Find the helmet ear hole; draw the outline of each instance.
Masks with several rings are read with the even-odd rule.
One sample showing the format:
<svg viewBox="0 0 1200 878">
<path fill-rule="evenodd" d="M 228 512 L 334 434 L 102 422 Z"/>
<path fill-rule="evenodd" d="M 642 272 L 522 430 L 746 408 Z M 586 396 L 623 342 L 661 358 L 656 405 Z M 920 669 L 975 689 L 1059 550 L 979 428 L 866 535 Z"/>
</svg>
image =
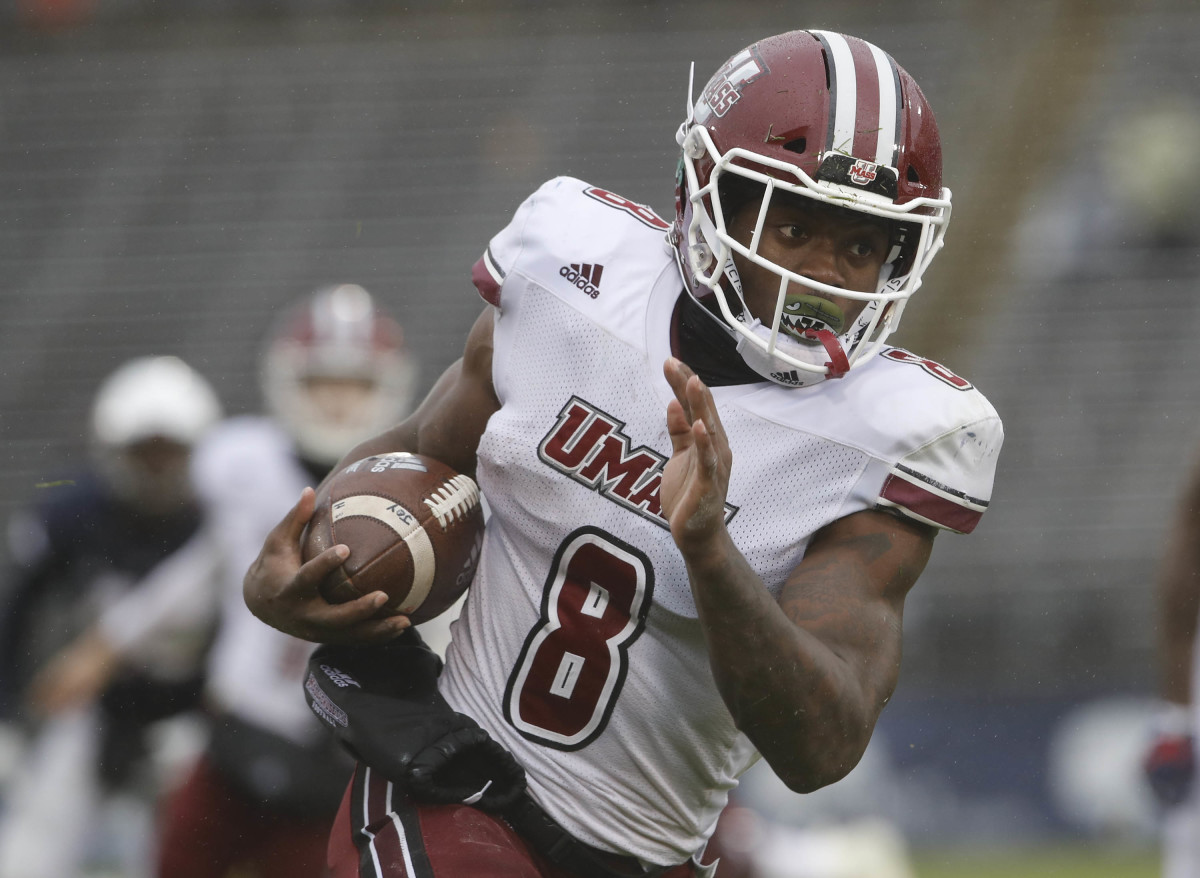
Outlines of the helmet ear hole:
<svg viewBox="0 0 1200 878">
<path fill-rule="evenodd" d="M 920 176 L 914 165 L 910 163 L 908 167 L 906 175 L 908 182 L 915 184 L 920 184 Z"/>
<path fill-rule="evenodd" d="M 910 269 L 914 260 L 917 243 L 921 235 L 921 231 L 919 227 L 911 223 L 898 222 L 894 224 L 892 248 L 887 261 L 892 265 L 892 279 L 906 275 Z"/>
<path fill-rule="evenodd" d="M 784 149 L 799 154 L 804 154 L 807 150 L 807 142 L 805 136 L 791 140 L 784 144 Z"/>
</svg>

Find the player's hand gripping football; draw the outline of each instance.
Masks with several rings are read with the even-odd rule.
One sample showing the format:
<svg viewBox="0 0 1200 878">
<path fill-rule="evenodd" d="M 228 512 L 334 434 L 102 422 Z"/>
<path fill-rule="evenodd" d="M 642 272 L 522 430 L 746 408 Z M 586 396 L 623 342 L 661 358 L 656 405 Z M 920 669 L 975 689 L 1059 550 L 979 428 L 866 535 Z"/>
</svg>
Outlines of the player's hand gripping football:
<svg viewBox="0 0 1200 878">
<path fill-rule="evenodd" d="M 732 454 L 710 390 L 688 366 L 672 356 L 664 364 L 664 374 L 676 397 L 667 407 L 667 425 L 672 444 L 672 455 L 665 467 L 660 488 L 661 511 L 668 522 L 675 542 L 687 559 L 693 557 L 693 553 L 717 549 L 712 538 L 724 533 L 724 510 L 732 461 Z"/>
<path fill-rule="evenodd" d="M 385 642 L 399 635 L 410 623 L 406 616 L 390 615 L 383 608 L 388 596 L 380 590 L 341 604 L 330 604 L 321 596 L 318 586 L 322 579 L 344 561 L 349 551 L 345 545 L 334 545 L 306 563 L 301 563 L 301 535 L 315 508 L 315 491 L 306 487 L 298 502 L 268 536 L 258 557 L 246 573 L 243 586 L 244 598 L 249 609 L 267 624 L 293 636 L 314 642 L 360 644 Z"/>
</svg>

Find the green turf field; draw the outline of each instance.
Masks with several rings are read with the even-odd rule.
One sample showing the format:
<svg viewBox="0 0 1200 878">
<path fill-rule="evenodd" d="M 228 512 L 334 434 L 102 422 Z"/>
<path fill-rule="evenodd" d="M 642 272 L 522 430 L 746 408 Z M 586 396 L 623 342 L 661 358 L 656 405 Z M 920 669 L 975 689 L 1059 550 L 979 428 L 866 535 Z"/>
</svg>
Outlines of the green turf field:
<svg viewBox="0 0 1200 878">
<path fill-rule="evenodd" d="M 1114 847 L 1102 844 L 1091 845 L 1042 847 L 1025 849 L 977 850 L 913 850 L 913 860 L 917 878 L 1159 878 L 1159 857 L 1156 849 L 1143 847 Z"/>
</svg>

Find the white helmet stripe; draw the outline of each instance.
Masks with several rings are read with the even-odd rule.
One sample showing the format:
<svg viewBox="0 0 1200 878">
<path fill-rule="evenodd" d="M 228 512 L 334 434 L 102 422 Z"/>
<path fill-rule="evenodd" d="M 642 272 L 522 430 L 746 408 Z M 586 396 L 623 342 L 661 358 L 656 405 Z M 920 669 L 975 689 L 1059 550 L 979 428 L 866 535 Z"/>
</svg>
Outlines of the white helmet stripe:
<svg viewBox="0 0 1200 878">
<path fill-rule="evenodd" d="M 898 72 L 892 58 L 873 44 L 868 44 L 872 54 L 879 79 L 879 95 L 880 99 L 879 114 L 878 138 L 875 163 L 898 167 L 900 102 L 901 96 Z"/>
<path fill-rule="evenodd" d="M 374 305 L 368 292 L 357 284 L 341 284 L 329 290 L 328 294 L 314 298 L 311 302 L 313 331 L 318 342 L 369 344 L 374 330 Z"/>
<path fill-rule="evenodd" d="M 887 54 L 874 45 L 864 41 L 860 44 L 869 50 L 873 64 L 868 67 L 864 56 L 862 65 L 856 65 L 854 54 L 849 42 L 843 35 L 826 31 L 812 31 L 825 48 L 829 63 L 830 87 L 833 98 L 832 117 L 824 151 L 837 151 L 871 160 L 878 164 L 897 166 L 901 93 L 895 64 Z M 874 118 L 859 118 L 858 109 L 860 94 L 859 75 L 871 77 L 875 82 L 865 82 L 861 91 L 864 98 L 870 95 L 873 84 L 878 97 L 878 108 Z M 861 154 L 855 150 L 855 138 L 860 129 L 877 131 L 876 141 L 873 145 L 873 153 Z"/>
<path fill-rule="evenodd" d="M 840 34 L 824 31 L 812 31 L 826 48 L 826 55 L 832 62 L 829 67 L 830 87 L 833 97 L 832 117 L 824 152 L 837 151 L 849 154 L 853 148 L 857 99 L 857 82 L 854 62 L 847 40 Z"/>
</svg>

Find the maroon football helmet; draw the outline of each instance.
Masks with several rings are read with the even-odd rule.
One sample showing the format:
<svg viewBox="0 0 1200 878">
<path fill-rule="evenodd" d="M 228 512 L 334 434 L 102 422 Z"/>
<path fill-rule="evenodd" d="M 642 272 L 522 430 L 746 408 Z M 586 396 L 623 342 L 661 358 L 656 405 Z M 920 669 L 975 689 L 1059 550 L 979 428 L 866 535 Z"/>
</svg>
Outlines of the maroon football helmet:
<svg viewBox="0 0 1200 878">
<path fill-rule="evenodd" d="M 318 291 L 287 311 L 268 338 L 262 362 L 262 386 L 268 409 L 293 438 L 303 458 L 314 462 L 332 465 L 354 445 L 399 422 L 410 410 L 416 370 L 404 342 L 401 324 L 378 309 L 372 296 L 361 285 L 345 284 Z"/>
<path fill-rule="evenodd" d="M 933 113 L 917 84 L 888 54 L 862 39 L 823 31 L 795 31 L 763 39 L 730 58 L 707 84 L 676 135 L 682 150 L 676 193 L 676 218 L 672 233 L 687 289 L 729 328 L 744 359 L 762 376 L 789 386 L 803 386 L 844 373 L 879 348 L 898 324 L 905 304 L 941 245 L 950 214 L 950 191 L 942 186 L 940 139 Z M 890 220 L 893 244 L 875 291 L 863 293 L 830 287 L 771 262 L 757 252 L 758 235 L 771 200 L 784 192 Z M 771 326 L 759 322 L 747 310 L 732 257 L 734 252 L 780 276 L 779 298 Z M 727 230 L 729 200 L 732 192 L 762 200 L 756 231 L 748 246 L 737 242 Z M 831 294 L 868 302 L 850 326 L 829 318 Z"/>
</svg>

